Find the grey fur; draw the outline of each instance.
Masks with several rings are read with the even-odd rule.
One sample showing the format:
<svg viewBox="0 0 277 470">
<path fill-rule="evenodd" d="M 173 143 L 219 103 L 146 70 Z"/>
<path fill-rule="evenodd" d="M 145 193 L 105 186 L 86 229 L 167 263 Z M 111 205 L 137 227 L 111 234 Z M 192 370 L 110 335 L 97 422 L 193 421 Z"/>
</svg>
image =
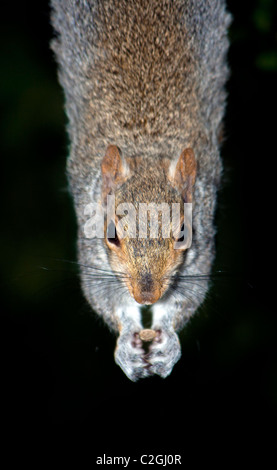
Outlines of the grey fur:
<svg viewBox="0 0 277 470">
<path fill-rule="evenodd" d="M 157 166 L 161 155 L 175 161 L 184 148 L 192 147 L 197 161 L 197 176 L 194 190 L 193 209 L 194 240 L 181 269 L 181 274 L 209 274 L 214 256 L 214 241 L 215 229 L 213 219 L 222 166 L 219 151 L 219 140 L 225 107 L 226 94 L 224 88 L 228 75 L 226 56 L 228 48 L 227 29 L 231 20 L 223 0 L 52 0 L 52 23 L 57 35 L 52 44 L 59 67 L 59 79 L 65 93 L 66 110 L 69 121 L 68 128 L 71 144 L 67 168 L 78 220 L 79 232 L 78 244 L 80 264 L 113 272 L 103 240 L 85 238 L 83 228 L 87 218 L 84 214 L 84 208 L 90 201 L 99 201 L 101 197 L 101 162 L 109 144 L 116 144 L 127 157 L 142 155 L 150 166 Z M 88 268 L 82 268 L 82 283 L 85 295 L 94 310 L 100 314 L 111 328 L 117 331 L 119 323 L 121 329 L 116 351 L 116 361 L 132 381 L 155 373 L 166 377 L 180 356 L 180 345 L 175 331 L 181 328 L 202 302 L 208 287 L 208 282 L 203 280 L 189 285 L 189 295 L 176 294 L 166 295 L 153 306 L 153 327 L 162 331 L 164 335 L 152 348 L 152 354 L 146 369 L 141 345 L 134 351 L 130 345 L 131 338 L 141 327 L 136 304 L 120 279 L 115 278 L 112 284 L 99 279 L 89 283 Z"/>
</svg>

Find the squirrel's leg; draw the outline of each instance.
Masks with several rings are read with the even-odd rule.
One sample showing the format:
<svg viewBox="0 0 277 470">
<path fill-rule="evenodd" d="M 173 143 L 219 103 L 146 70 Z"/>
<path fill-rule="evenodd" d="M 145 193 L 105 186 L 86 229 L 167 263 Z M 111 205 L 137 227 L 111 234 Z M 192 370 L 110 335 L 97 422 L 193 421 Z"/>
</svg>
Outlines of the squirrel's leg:
<svg viewBox="0 0 277 470">
<path fill-rule="evenodd" d="M 142 346 L 142 342 L 139 336 L 139 333 L 143 327 L 141 321 L 141 313 L 139 307 L 136 305 L 127 305 L 116 310 L 116 316 L 118 323 L 119 334 L 115 351 L 115 361 L 121 368 L 130 380 L 134 381 L 151 375 L 149 368 L 149 364 L 145 357 L 145 352 Z"/>
<path fill-rule="evenodd" d="M 165 378 L 170 374 L 174 365 L 181 358 L 181 350 L 179 338 L 174 329 L 174 317 L 173 313 L 168 306 L 164 306 L 161 304 L 156 304 L 152 306 L 153 316 L 152 329 L 156 331 L 156 336 L 150 345 L 149 354 L 149 361 L 151 365 L 151 372 Z"/>
</svg>

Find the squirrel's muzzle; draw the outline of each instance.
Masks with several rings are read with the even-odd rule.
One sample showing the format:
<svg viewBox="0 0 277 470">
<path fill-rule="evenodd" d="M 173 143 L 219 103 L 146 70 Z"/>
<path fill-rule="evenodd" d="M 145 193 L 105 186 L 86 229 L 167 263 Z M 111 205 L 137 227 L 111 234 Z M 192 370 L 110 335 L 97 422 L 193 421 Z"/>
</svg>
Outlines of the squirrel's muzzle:
<svg viewBox="0 0 277 470">
<path fill-rule="evenodd" d="M 133 295 L 134 299 L 139 303 L 149 305 L 154 303 L 158 301 L 161 295 L 161 290 L 159 285 L 153 278 L 151 273 L 147 272 L 139 277 L 139 279 L 132 285 Z"/>
</svg>

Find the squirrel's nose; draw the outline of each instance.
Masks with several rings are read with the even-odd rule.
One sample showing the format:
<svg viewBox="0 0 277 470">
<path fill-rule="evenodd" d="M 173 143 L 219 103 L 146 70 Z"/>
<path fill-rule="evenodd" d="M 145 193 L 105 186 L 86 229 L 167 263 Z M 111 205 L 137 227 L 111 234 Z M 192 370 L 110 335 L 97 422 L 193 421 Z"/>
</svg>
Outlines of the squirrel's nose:
<svg viewBox="0 0 277 470">
<path fill-rule="evenodd" d="M 161 295 L 160 289 L 157 283 L 153 279 L 151 273 L 147 273 L 140 276 L 138 281 L 133 286 L 133 296 L 138 303 L 147 305 L 152 304 L 158 301 Z"/>
<path fill-rule="evenodd" d="M 138 303 L 146 305 L 150 305 L 153 304 L 159 300 L 160 296 L 160 292 L 159 290 L 154 292 L 141 291 L 139 290 L 133 289 L 133 294 L 134 298 Z"/>
</svg>

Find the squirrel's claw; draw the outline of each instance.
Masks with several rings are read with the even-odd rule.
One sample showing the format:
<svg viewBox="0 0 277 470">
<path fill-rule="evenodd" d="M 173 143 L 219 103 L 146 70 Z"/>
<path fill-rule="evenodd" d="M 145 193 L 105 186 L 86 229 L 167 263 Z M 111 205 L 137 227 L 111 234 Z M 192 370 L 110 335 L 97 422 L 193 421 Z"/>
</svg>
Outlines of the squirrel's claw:
<svg viewBox="0 0 277 470">
<path fill-rule="evenodd" d="M 115 361 L 121 368 L 128 378 L 133 381 L 137 381 L 138 379 L 147 377 L 152 374 L 149 369 L 150 365 L 145 356 L 145 352 L 142 346 L 142 342 L 139 336 L 139 332 L 128 331 L 126 332 L 122 332 L 118 338 L 115 353 Z"/>
<path fill-rule="evenodd" d="M 156 337 L 150 346 L 148 355 L 149 361 L 151 365 L 150 369 L 152 374 L 157 374 L 164 378 L 168 376 L 171 372 L 176 362 L 180 359 L 181 355 L 181 351 L 180 342 L 178 336 L 174 330 L 157 330 L 157 334 Z"/>
<path fill-rule="evenodd" d="M 181 351 L 179 339 L 177 335 L 174 331 L 156 330 L 157 333 L 155 338 L 148 347 L 148 352 L 146 353 L 138 332 L 134 332 L 126 331 L 119 336 L 115 353 L 115 361 L 121 368 L 130 380 L 135 381 L 141 378 L 149 377 L 155 374 L 159 375 L 164 378 L 170 374 L 175 363 L 180 359 Z"/>
</svg>

